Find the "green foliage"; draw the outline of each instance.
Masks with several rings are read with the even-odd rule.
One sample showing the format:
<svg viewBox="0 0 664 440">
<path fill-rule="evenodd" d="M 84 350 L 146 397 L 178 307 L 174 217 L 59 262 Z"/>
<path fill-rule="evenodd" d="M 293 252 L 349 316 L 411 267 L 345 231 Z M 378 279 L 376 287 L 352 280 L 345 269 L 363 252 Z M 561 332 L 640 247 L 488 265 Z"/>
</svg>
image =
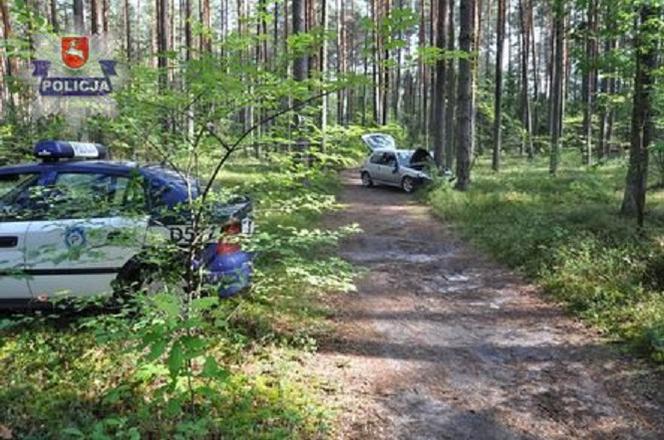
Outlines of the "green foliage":
<svg viewBox="0 0 664 440">
<path fill-rule="evenodd" d="M 577 155 L 568 153 L 564 158 L 558 178 L 549 177 L 544 158 L 532 163 L 507 157 L 506 166 L 500 174 L 492 173 L 485 159 L 477 164 L 472 190 L 461 194 L 443 186 L 429 193 L 430 200 L 439 215 L 458 224 L 466 236 L 504 262 L 535 279 L 555 298 L 563 301 L 571 310 L 609 334 L 628 341 L 657 360 L 662 360 L 662 326 L 664 322 L 664 282 L 661 277 L 664 261 L 661 242 L 664 235 L 664 224 L 660 211 L 652 210 L 646 235 L 637 234 L 630 219 L 619 217 L 618 210 L 625 167 L 621 161 L 590 169 L 574 168 L 569 163 L 578 163 Z M 652 201 L 660 199 L 657 193 L 649 196 Z"/>
<path fill-rule="evenodd" d="M 258 252 L 253 287 L 247 295 L 223 301 L 211 296 L 192 300 L 188 309 L 175 284 L 166 286 L 160 294 L 142 297 L 114 313 L 89 310 L 78 316 L 70 311 L 8 317 L 1 321 L 0 360 L 7 371 L 0 380 L 0 419 L 20 438 L 142 438 L 148 435 L 159 438 L 198 438 L 209 436 L 236 438 L 290 438 L 323 436 L 328 429 L 330 413 L 320 402 L 315 380 L 309 377 L 299 361 L 303 354 L 315 348 L 315 336 L 325 330 L 317 298 L 327 293 L 353 290 L 351 265 L 332 256 L 331 251 L 339 239 L 355 230 L 323 231 L 314 226 L 320 214 L 336 206 L 332 192 L 337 188 L 336 178 L 323 167 L 297 166 L 287 173 L 284 167 L 240 159 L 221 175 L 221 182 L 255 196 L 258 234 L 247 244 Z"/>
</svg>

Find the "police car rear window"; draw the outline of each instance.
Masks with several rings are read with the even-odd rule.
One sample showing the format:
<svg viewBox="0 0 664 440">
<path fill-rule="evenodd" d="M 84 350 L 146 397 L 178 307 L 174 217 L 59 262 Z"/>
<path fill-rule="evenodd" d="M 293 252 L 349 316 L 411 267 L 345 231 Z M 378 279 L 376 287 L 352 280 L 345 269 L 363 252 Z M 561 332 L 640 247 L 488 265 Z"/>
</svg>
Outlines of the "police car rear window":
<svg viewBox="0 0 664 440">
<path fill-rule="evenodd" d="M 127 177 L 96 173 L 60 173 L 57 178 L 55 187 L 57 191 L 62 217 L 77 218 L 90 218 L 124 214 L 128 214 L 128 210 L 140 208 L 144 203 L 144 194 L 142 185 L 132 177 Z"/>
</svg>

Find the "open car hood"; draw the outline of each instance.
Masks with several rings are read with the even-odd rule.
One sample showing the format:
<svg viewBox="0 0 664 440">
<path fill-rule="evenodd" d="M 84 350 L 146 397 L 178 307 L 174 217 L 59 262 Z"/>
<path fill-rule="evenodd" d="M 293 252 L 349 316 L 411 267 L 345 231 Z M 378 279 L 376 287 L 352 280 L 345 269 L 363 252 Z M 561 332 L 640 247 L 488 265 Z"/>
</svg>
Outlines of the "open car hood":
<svg viewBox="0 0 664 440">
<path fill-rule="evenodd" d="M 413 153 L 410 159 L 410 166 L 423 165 L 430 163 L 433 159 L 428 151 L 422 148 L 417 148 Z"/>
<path fill-rule="evenodd" d="M 372 151 L 376 149 L 396 149 L 396 141 L 391 135 L 382 133 L 370 133 L 362 135 L 362 139 L 369 149 Z"/>
</svg>

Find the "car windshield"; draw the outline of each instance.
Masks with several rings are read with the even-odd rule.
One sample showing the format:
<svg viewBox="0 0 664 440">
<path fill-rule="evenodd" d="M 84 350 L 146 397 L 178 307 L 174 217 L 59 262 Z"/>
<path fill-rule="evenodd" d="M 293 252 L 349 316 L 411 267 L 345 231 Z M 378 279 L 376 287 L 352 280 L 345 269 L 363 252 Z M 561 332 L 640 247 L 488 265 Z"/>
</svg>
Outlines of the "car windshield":
<svg viewBox="0 0 664 440">
<path fill-rule="evenodd" d="M 399 164 L 403 166 L 407 166 L 411 164 L 410 163 L 413 153 L 412 151 L 405 151 L 401 152 L 398 152 L 397 155 Z"/>
</svg>

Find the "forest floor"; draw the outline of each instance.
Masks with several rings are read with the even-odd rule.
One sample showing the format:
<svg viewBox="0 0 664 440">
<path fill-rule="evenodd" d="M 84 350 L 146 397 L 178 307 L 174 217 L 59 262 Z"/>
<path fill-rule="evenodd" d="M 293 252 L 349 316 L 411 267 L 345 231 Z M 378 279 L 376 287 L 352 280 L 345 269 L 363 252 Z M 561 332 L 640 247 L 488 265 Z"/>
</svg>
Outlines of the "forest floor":
<svg viewBox="0 0 664 440">
<path fill-rule="evenodd" d="M 664 438 L 664 376 L 649 363 L 632 357 L 576 320 L 518 275 L 490 259 L 459 239 L 453 226 L 436 220 L 430 209 L 399 190 L 385 187 L 362 189 L 356 171 L 342 173 L 343 187 L 340 197 L 344 209 L 326 216 L 325 224 L 330 227 L 358 222 L 364 232 L 343 241 L 339 255 L 365 270 L 357 282 L 357 293 L 332 296 L 329 300 L 334 328 L 332 335 L 320 341 L 319 350 L 307 366 L 333 386 L 328 391 L 339 409 L 335 435 L 339 438 L 483 439 Z"/>
</svg>

